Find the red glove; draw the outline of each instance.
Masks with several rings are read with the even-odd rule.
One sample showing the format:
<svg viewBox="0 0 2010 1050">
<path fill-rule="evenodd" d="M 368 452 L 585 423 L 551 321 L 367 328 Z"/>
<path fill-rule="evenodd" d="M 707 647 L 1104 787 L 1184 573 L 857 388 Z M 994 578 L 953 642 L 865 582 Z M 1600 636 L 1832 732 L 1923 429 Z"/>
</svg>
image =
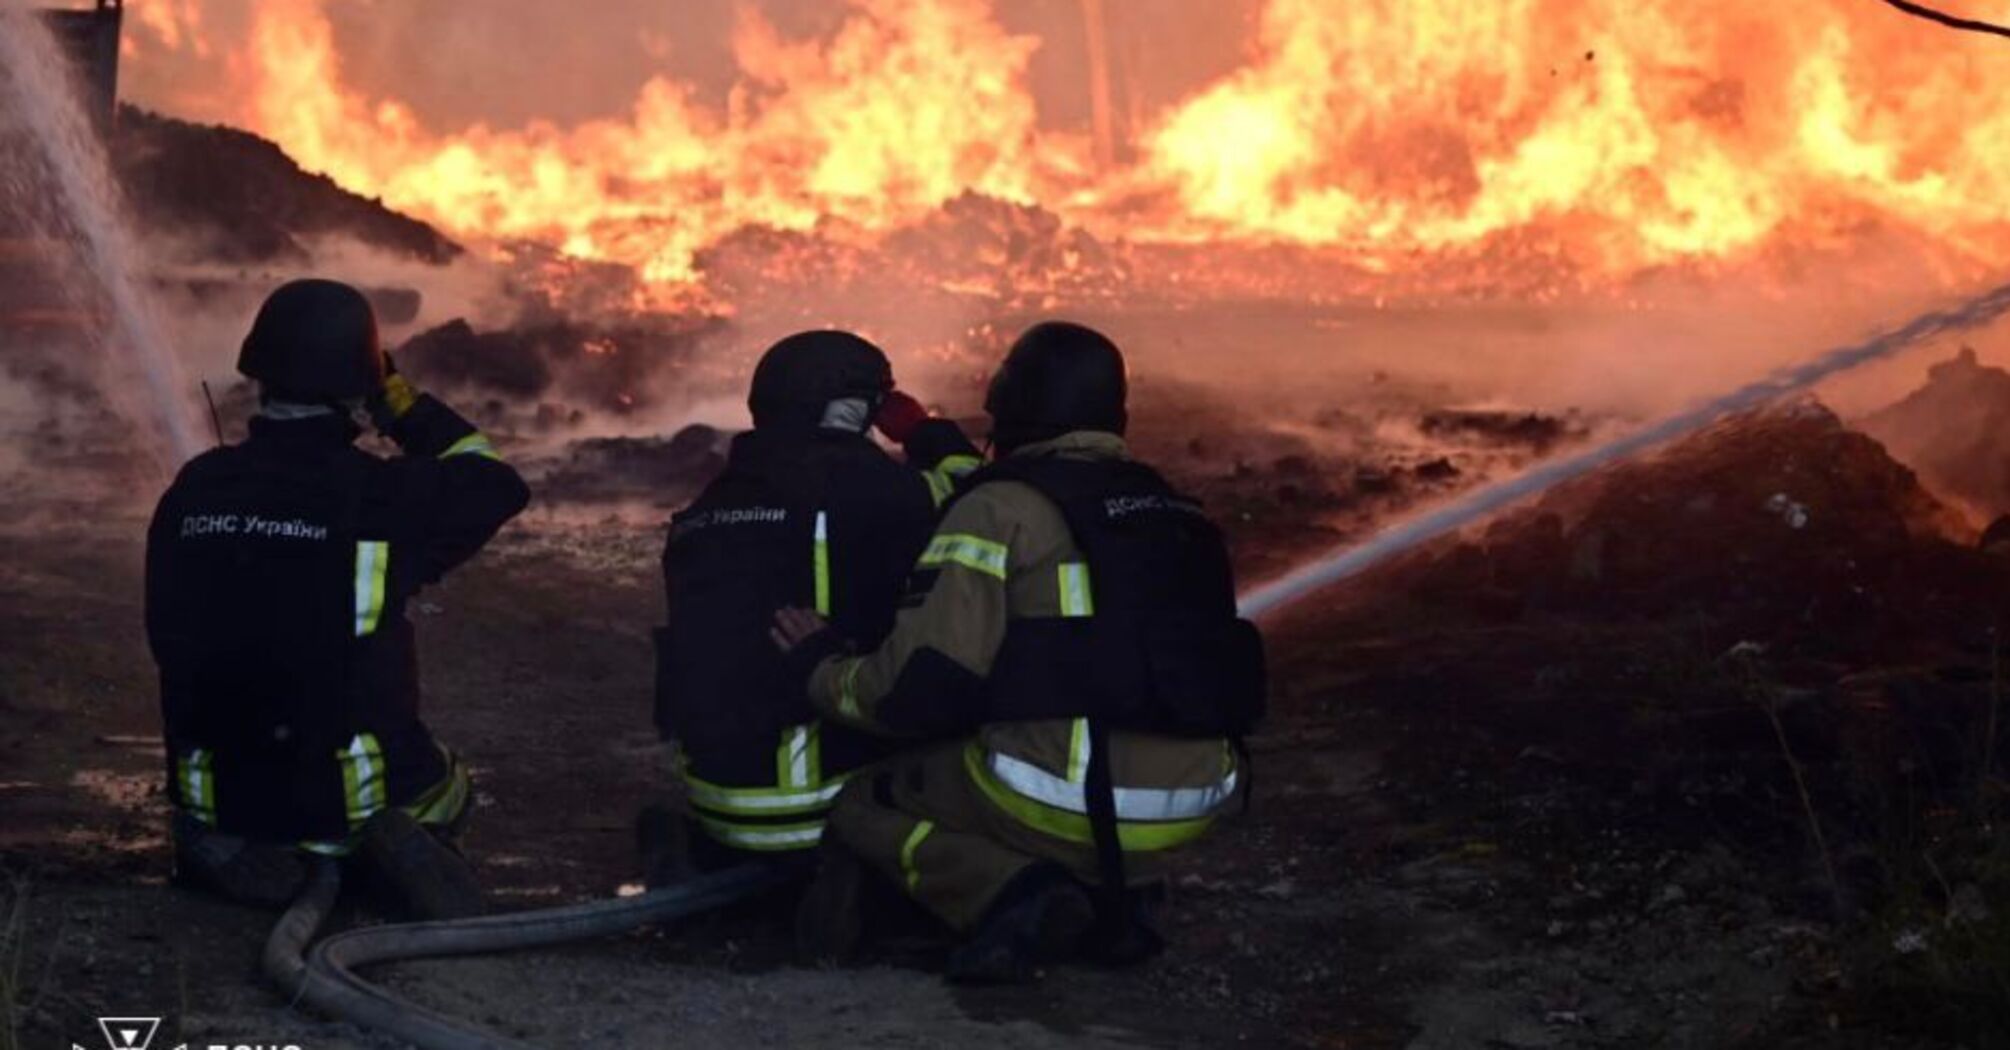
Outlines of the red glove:
<svg viewBox="0 0 2010 1050">
<path fill-rule="evenodd" d="M 920 425 L 931 417 L 929 412 L 918 400 L 903 392 L 895 390 L 888 393 L 883 400 L 873 421 L 875 426 L 891 440 L 897 443 L 905 443 Z"/>
</svg>

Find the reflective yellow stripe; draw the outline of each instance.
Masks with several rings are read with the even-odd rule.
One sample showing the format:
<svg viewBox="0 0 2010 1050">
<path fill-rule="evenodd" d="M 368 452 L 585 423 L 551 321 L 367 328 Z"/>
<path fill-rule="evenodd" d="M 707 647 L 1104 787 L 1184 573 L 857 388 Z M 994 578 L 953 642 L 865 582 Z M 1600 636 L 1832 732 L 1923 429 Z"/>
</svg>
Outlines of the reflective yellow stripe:
<svg viewBox="0 0 2010 1050">
<path fill-rule="evenodd" d="M 828 543 L 827 517 L 826 512 L 820 511 L 815 515 L 814 532 L 814 579 L 815 609 L 821 616 L 829 617 L 831 610 L 830 561 Z"/>
<path fill-rule="evenodd" d="M 1067 771 L 1067 778 L 1070 782 L 1078 784 L 1085 782 L 1090 748 L 1089 726 L 1087 718 L 1077 718 L 1072 722 L 1070 748 Z"/>
<path fill-rule="evenodd" d="M 1018 794 L 998 780 L 986 766 L 982 744 L 973 743 L 965 748 L 965 762 L 967 773 L 991 802 L 1008 815 L 1035 830 L 1069 842 L 1086 845 L 1094 842 L 1092 826 L 1086 815 L 1052 807 Z M 1209 816 L 1196 819 L 1169 821 L 1119 821 L 1117 827 L 1120 848 L 1128 852 L 1148 852 L 1172 848 L 1197 840 L 1213 825 L 1215 817 Z"/>
<path fill-rule="evenodd" d="M 181 791 L 183 804 L 187 812 L 201 822 L 212 825 L 216 824 L 215 794 L 212 753 L 206 749 L 192 749 L 180 762 Z"/>
<path fill-rule="evenodd" d="M 915 861 L 917 850 L 933 831 L 934 825 L 932 821 L 920 820 L 905 839 L 900 852 L 900 861 L 906 886 L 910 893 L 918 892 L 920 872 L 916 866 Z"/>
<path fill-rule="evenodd" d="M 348 823 L 352 829 L 358 827 L 386 806 L 388 797 L 385 771 L 381 746 L 374 734 L 365 733 L 355 736 L 348 745 L 335 753 L 342 770 Z"/>
<path fill-rule="evenodd" d="M 929 488 L 932 501 L 938 508 L 947 501 L 950 496 L 954 494 L 954 483 L 952 479 L 933 471 L 924 472 L 923 477 Z"/>
<path fill-rule="evenodd" d="M 956 481 L 980 468 L 983 462 L 980 457 L 969 455 L 954 455 L 946 457 L 930 470 L 923 472 L 923 476 L 928 485 L 935 504 L 939 506 L 948 500 L 954 494 Z"/>
<path fill-rule="evenodd" d="M 482 432 L 476 431 L 459 439 L 440 454 L 439 459 L 445 459 L 461 455 L 474 454 L 488 459 L 500 461 L 501 457 L 494 448 L 490 439 Z"/>
<path fill-rule="evenodd" d="M 853 658 L 848 661 L 839 677 L 839 686 L 838 709 L 843 716 L 856 720 L 864 721 L 856 691 L 856 680 L 863 664 L 863 658 Z"/>
<path fill-rule="evenodd" d="M 368 636 L 377 630 L 382 614 L 385 595 L 385 584 L 389 558 L 389 543 L 384 541 L 360 541 L 357 545 L 355 576 L 355 632 L 357 637 Z"/>
<path fill-rule="evenodd" d="M 1006 545 L 965 534 L 942 534 L 933 539 L 919 561 L 920 567 L 936 567 L 951 564 L 958 565 L 1002 579 L 1006 579 L 1009 556 Z"/>
<path fill-rule="evenodd" d="M 759 788 L 734 787 L 708 782 L 687 773 L 684 778 L 692 804 L 728 816 L 786 816 L 819 813 L 828 809 L 843 786 L 847 777 L 838 777 L 822 785 L 802 790 L 763 787 Z"/>
<path fill-rule="evenodd" d="M 821 838 L 824 826 L 822 822 L 816 822 L 779 825 L 753 825 L 737 824 L 697 814 L 697 819 L 702 829 L 715 840 L 737 848 L 766 852 L 808 849 L 817 845 Z"/>
<path fill-rule="evenodd" d="M 1093 602 L 1088 567 L 1085 563 L 1062 563 L 1058 568 L 1061 615 L 1065 617 L 1087 617 L 1093 615 Z"/>
</svg>

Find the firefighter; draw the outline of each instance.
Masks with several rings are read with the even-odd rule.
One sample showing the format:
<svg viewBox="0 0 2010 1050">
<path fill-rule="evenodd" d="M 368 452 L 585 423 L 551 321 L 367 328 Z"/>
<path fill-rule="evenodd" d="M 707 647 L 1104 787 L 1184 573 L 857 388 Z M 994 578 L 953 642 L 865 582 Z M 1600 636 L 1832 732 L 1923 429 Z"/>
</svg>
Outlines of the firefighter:
<svg viewBox="0 0 2010 1050">
<path fill-rule="evenodd" d="M 769 646 L 768 631 L 775 608 L 796 603 L 814 609 L 851 637 L 875 641 L 889 630 L 908 570 L 929 540 L 938 506 L 951 492 L 954 477 L 980 466 L 978 453 L 952 421 L 931 418 L 915 399 L 895 389 L 890 363 L 879 348 L 853 333 L 825 330 L 795 334 L 771 346 L 755 369 L 749 399 L 754 428 L 734 438 L 723 473 L 672 520 L 662 560 L 669 616 L 658 636 L 657 726 L 671 748 L 685 787 L 686 821 L 663 809 L 644 810 L 640 831 L 646 877 L 653 883 L 751 858 L 807 858 L 822 835 L 826 814 L 844 779 L 883 750 L 867 734 L 822 722 Z M 874 426 L 906 451 L 905 465 L 888 455 L 868 434 Z"/>
<path fill-rule="evenodd" d="M 468 864 L 440 839 L 462 822 L 471 792 L 467 766 L 435 740 L 422 720 L 413 631 L 404 610 L 414 594 L 472 556 L 529 501 L 527 486 L 476 427 L 399 376 L 381 349 L 372 307 L 355 288 L 322 279 L 285 284 L 265 300 L 243 345 L 237 368 L 259 386 L 260 407 L 245 442 L 208 451 L 186 464 L 160 501 L 147 536 L 146 626 L 160 676 L 177 881 L 253 903 L 282 905 L 302 883 L 312 854 L 344 858 L 398 910 L 423 918 L 455 917 L 484 910 Z M 404 454 L 384 460 L 354 446 L 367 423 L 392 440 Z"/>
<path fill-rule="evenodd" d="M 1236 616 L 1230 567 L 1221 535 L 1197 507 L 1125 451 L 1126 377 L 1122 356 L 1106 337 L 1077 324 L 1035 325 L 1016 342 L 987 392 L 996 462 L 967 479 L 919 559 L 911 596 L 884 643 L 847 656 L 848 640 L 803 608 L 778 611 L 774 633 L 819 710 L 838 721 L 886 734 L 947 740 L 895 759 L 845 787 L 831 817 L 832 843 L 799 913 L 799 935 L 809 955 L 841 959 L 858 941 L 865 871 L 877 872 L 964 936 L 949 958 L 948 977 L 969 983 L 1031 980 L 1041 966 L 1086 953 L 1113 962 L 1136 961 L 1159 949 L 1135 891 L 1162 879 L 1169 853 L 1203 836 L 1248 783 L 1239 740 L 1262 713 L 1264 685 L 1261 643 L 1252 626 Z"/>
</svg>

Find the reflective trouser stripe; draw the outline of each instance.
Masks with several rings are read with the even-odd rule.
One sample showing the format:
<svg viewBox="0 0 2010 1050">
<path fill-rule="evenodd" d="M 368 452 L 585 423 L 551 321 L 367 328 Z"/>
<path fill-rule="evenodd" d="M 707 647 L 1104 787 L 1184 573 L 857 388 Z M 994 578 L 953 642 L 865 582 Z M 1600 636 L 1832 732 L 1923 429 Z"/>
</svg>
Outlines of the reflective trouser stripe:
<svg viewBox="0 0 2010 1050">
<path fill-rule="evenodd" d="M 750 825 L 727 822 L 699 813 L 696 817 L 701 827 L 716 841 L 738 848 L 761 851 L 781 851 L 807 849 L 816 846 L 822 837 L 824 825 L 822 821 L 782 825 Z"/>
<path fill-rule="evenodd" d="M 1058 576 L 1061 616 L 1066 617 L 1087 617 L 1093 615 L 1093 603 L 1088 566 L 1083 563 L 1062 563 L 1058 569 Z"/>
<path fill-rule="evenodd" d="M 828 521 L 826 512 L 820 511 L 815 515 L 814 528 L 814 583 L 815 611 L 828 618 L 831 612 L 830 562 L 828 540 Z"/>
<path fill-rule="evenodd" d="M 1018 793 L 997 778 L 984 760 L 983 747 L 974 743 L 964 751 L 966 771 L 987 799 L 1007 815 L 1034 830 L 1071 843 L 1091 846 L 1094 841 L 1093 828 L 1087 815 L 1048 805 Z M 1153 821 L 1118 819 L 1117 830 L 1120 848 L 1128 852 L 1147 852 L 1177 847 L 1198 839 L 1212 826 L 1215 818 L 1211 815 L 1189 820 Z"/>
<path fill-rule="evenodd" d="M 812 788 L 822 783 L 821 768 L 820 724 L 808 723 L 785 729 L 776 753 L 777 784 L 783 788 L 798 790 Z"/>
<path fill-rule="evenodd" d="M 368 636 L 377 630 L 381 618 L 385 597 L 385 586 L 389 557 L 389 543 L 384 541 L 360 541 L 357 545 L 355 564 L 355 633 L 357 637 Z"/>
<path fill-rule="evenodd" d="M 1072 721 L 1069 756 L 1067 770 L 1067 779 L 1070 783 L 1081 784 L 1086 781 L 1090 744 L 1089 724 L 1087 718 L 1077 718 Z"/>
<path fill-rule="evenodd" d="M 1122 820 L 1155 821 L 1194 819 L 1214 814 L 1234 793 L 1237 774 L 1231 769 L 1219 782 L 1202 787 L 1164 789 L 1123 787 L 1114 788 L 1117 817 Z M 1034 764 L 1000 752 L 989 752 L 986 764 L 995 779 L 1016 793 L 1055 808 L 1078 814 L 1088 813 L 1084 783 L 1056 776 Z"/>
<path fill-rule="evenodd" d="M 179 763 L 180 790 L 184 809 L 202 823 L 212 825 L 216 824 L 215 789 L 213 771 L 213 755 L 208 749 L 192 749 Z"/>
<path fill-rule="evenodd" d="M 455 824 L 469 804 L 473 788 L 468 768 L 458 757 L 442 748 L 441 753 L 448 766 L 448 773 L 423 795 L 400 808 L 423 826 L 443 827 Z M 300 842 L 301 849 L 318 854 L 337 857 L 349 855 L 353 850 L 357 836 L 353 834 L 348 839 L 329 841 L 325 840 Z M 349 781 L 344 750 L 345 772 L 345 787 Z"/>
<path fill-rule="evenodd" d="M 358 827 L 386 806 L 388 797 L 386 774 L 381 746 L 375 734 L 364 733 L 356 736 L 347 746 L 336 753 L 343 777 L 347 818 L 351 829 Z"/>
<path fill-rule="evenodd" d="M 843 786 L 845 778 L 837 778 L 819 787 L 799 791 L 774 788 L 739 788 L 715 784 L 686 773 L 684 777 L 690 798 L 694 805 L 720 814 L 757 817 L 814 813 L 828 809 Z"/>
<path fill-rule="evenodd" d="M 483 432 L 477 431 L 465 436 L 455 442 L 439 455 L 438 459 L 445 459 L 461 455 L 477 455 L 488 459 L 500 461 L 501 457 L 494 448 L 490 439 Z"/>
<path fill-rule="evenodd" d="M 918 892 L 921 873 L 916 865 L 916 854 L 923 841 L 927 839 L 934 829 L 934 822 L 925 819 L 918 822 L 906 838 L 900 850 L 900 862 L 906 886 L 910 894 Z"/>
</svg>

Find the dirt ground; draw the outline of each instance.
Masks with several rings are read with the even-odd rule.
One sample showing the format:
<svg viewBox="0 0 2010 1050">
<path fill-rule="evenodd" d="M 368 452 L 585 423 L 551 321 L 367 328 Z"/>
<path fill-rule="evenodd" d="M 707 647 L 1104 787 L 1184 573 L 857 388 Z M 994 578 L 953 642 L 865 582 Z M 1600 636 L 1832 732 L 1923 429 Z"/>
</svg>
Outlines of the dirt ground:
<svg viewBox="0 0 2010 1050">
<path fill-rule="evenodd" d="M 1172 949 L 1134 972 L 1067 969 L 1033 989 L 953 990 L 932 974 L 941 946 L 903 934 L 855 970 L 804 970 L 789 962 L 786 901 L 767 901 L 619 940 L 520 955 L 399 965 L 376 975 L 414 999 L 543 1045 L 1458 1048 L 1948 1047 L 1965 1044 L 1910 1034 L 1851 986 L 1844 933 L 1831 920 L 1761 711 L 1716 709 L 1739 760 L 1691 754 L 1683 729 L 1637 698 L 1682 688 L 1682 674 L 1712 657 L 1720 639 L 1690 638 L 1679 618 L 1602 621 L 1383 615 L 1344 591 L 1273 627 L 1274 716 L 1251 744 L 1258 762 L 1253 806 L 1187 859 L 1163 917 Z M 96 1045 L 99 1015 L 165 1016 L 161 1046 L 218 1042 L 366 1048 L 383 1042 L 292 1009 L 255 972 L 269 915 L 222 905 L 168 886 L 154 693 L 140 629 L 139 517 L 77 507 L 8 514 L 0 533 L 0 849 L 0 948 L 21 1047 Z M 604 896 L 635 880 L 631 816 L 662 789 L 649 713 L 649 630 L 660 616 L 653 527 L 536 512 L 417 605 L 428 712 L 438 733 L 472 760 L 481 784 L 468 849 L 505 904 L 525 907 Z M 1309 524 L 1293 498 L 1251 501 L 1227 492 L 1239 558 L 1253 577 L 1342 538 L 1346 526 Z"/>
</svg>

